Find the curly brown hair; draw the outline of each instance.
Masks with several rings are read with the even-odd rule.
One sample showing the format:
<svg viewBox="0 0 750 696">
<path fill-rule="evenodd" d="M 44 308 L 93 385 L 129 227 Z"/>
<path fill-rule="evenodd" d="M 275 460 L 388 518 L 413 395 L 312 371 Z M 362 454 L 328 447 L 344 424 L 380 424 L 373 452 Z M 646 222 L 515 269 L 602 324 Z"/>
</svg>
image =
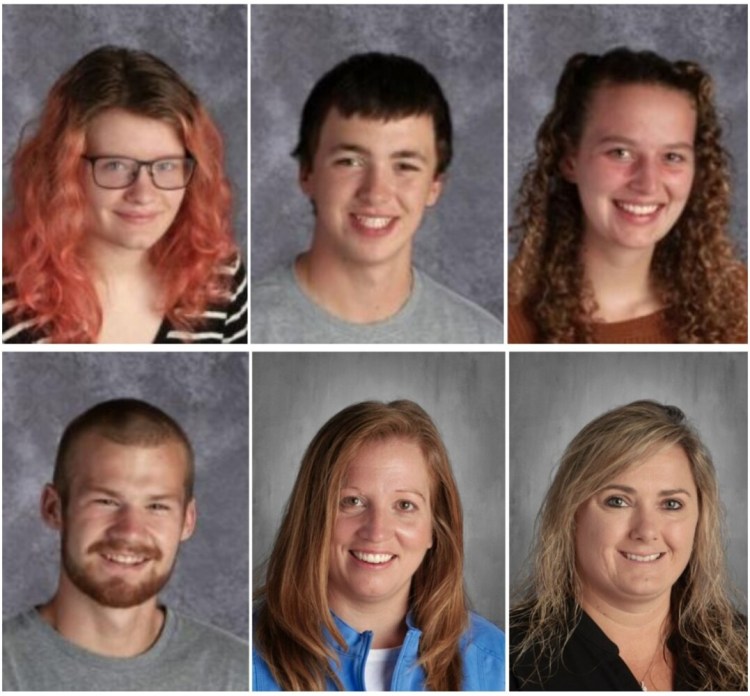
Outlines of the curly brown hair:
<svg viewBox="0 0 750 696">
<path fill-rule="evenodd" d="M 527 168 L 520 189 L 513 235 L 520 245 L 509 272 L 509 296 L 511 304 L 519 305 L 536 327 L 538 342 L 593 342 L 593 314 L 597 307 L 591 286 L 585 279 L 582 253 L 583 212 L 577 186 L 564 178 L 559 167 L 563 157 L 578 145 L 585 125 L 587 111 L 596 89 L 602 85 L 643 84 L 660 85 L 687 93 L 695 104 L 697 115 L 695 142 L 695 175 L 690 197 L 674 228 L 656 245 L 650 269 L 665 310 L 665 318 L 675 343 L 726 343 L 747 341 L 747 278 L 743 264 L 738 260 L 727 232 L 730 205 L 729 156 L 721 145 L 721 129 L 714 102 L 713 80 L 698 64 L 687 61 L 671 62 L 652 52 L 618 48 L 602 55 L 575 54 L 568 60 L 558 84 L 553 109 L 545 118 L 536 136 L 536 160 Z"/>
</svg>

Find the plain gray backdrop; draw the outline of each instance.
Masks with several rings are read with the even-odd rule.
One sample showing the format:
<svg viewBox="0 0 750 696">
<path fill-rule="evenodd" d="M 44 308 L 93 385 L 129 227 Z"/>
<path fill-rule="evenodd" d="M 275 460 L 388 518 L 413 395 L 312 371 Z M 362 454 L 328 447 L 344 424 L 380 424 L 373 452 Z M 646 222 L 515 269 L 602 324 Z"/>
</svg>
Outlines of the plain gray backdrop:
<svg viewBox="0 0 750 696">
<path fill-rule="evenodd" d="M 510 538 L 509 549 L 511 592 L 516 589 L 520 571 L 532 544 L 534 522 L 564 449 L 584 425 L 610 409 L 641 399 L 651 399 L 681 407 L 712 455 L 720 487 L 720 495 L 727 514 L 727 557 L 731 580 L 740 591 L 742 604 L 736 608 L 746 614 L 748 529 L 747 500 L 748 452 L 747 353 L 512 353 L 509 366 Z"/>
<path fill-rule="evenodd" d="M 671 60 L 687 59 L 697 62 L 710 73 L 715 82 L 717 107 L 722 121 L 724 146 L 732 156 L 732 184 L 733 206 L 729 229 L 743 258 L 747 260 L 747 124 L 748 120 L 747 97 L 747 7 L 739 5 L 641 5 L 537 5 L 509 5 L 508 10 L 508 168 L 510 220 L 517 201 L 517 194 L 524 168 L 533 159 L 536 131 L 553 104 L 555 88 L 567 59 L 577 52 L 600 54 L 623 45 L 635 50 L 652 50 Z M 509 257 L 515 254 L 513 245 L 509 247 Z"/>
<path fill-rule="evenodd" d="M 50 88 L 59 76 L 85 54 L 102 45 L 110 44 L 148 51 L 168 63 L 192 87 L 216 122 L 224 138 L 227 174 L 232 186 L 235 238 L 246 256 L 247 232 L 247 10 L 245 6 L 199 5 L 3 5 L 3 181 L 6 193 L 11 161 L 24 125 L 38 117 Z"/>
<path fill-rule="evenodd" d="M 67 423 L 92 405 L 111 398 L 134 397 L 153 403 L 177 420 L 191 439 L 196 456 L 196 497 L 198 516 L 194 536 L 182 544 L 174 574 L 161 596 L 166 604 L 231 632 L 247 640 L 249 619 L 248 526 L 248 358 L 240 353 L 10 353 L 3 354 L 3 614 L 4 618 L 50 599 L 57 585 L 59 566 L 59 535 L 44 525 L 38 508 L 43 485 L 51 480 L 58 441 Z"/>
<path fill-rule="evenodd" d="M 404 397 L 419 403 L 433 418 L 446 444 L 461 497 L 464 513 L 465 575 L 467 590 L 475 610 L 502 628 L 505 624 L 504 575 L 504 354 L 334 353 L 254 353 L 253 364 L 253 580 L 256 587 L 262 583 L 261 565 L 270 552 L 305 449 L 325 421 L 345 407 L 364 400 L 390 401 Z"/>
<path fill-rule="evenodd" d="M 352 54 L 373 51 L 404 54 L 424 64 L 439 82 L 451 107 L 454 129 L 454 157 L 440 201 L 427 212 L 415 242 L 415 263 L 431 276 L 502 318 L 503 294 L 503 7 L 474 5 L 358 5 L 286 6 L 252 5 L 251 10 L 251 193 L 251 221 L 252 277 L 258 279 L 278 265 L 287 264 L 309 246 L 314 222 L 310 204 L 299 188 L 297 163 L 289 156 L 296 144 L 302 107 L 314 84 L 332 67 Z"/>
</svg>

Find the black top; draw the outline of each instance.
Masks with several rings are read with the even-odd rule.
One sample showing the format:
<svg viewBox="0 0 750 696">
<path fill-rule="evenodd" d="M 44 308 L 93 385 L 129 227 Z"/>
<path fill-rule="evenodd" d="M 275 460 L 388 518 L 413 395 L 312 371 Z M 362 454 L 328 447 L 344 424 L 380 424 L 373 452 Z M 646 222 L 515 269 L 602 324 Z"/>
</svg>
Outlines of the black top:
<svg viewBox="0 0 750 696">
<path fill-rule="evenodd" d="M 526 633 L 523 628 L 513 628 L 514 624 L 521 620 L 518 613 L 511 612 L 510 633 L 510 667 L 509 690 L 592 691 L 641 691 L 641 685 L 620 657 L 618 648 L 586 613 L 580 610 L 580 619 L 562 653 L 562 659 L 554 663 L 551 675 L 545 678 L 544 671 L 541 683 L 535 672 L 534 657 L 527 652 L 519 662 L 514 653 Z M 689 666 L 683 658 L 685 652 L 680 649 L 681 640 L 675 634 L 666 642 L 675 660 L 675 670 L 673 690 L 680 691 L 696 690 L 690 684 Z"/>
<path fill-rule="evenodd" d="M 247 343 L 247 302 L 248 296 L 246 272 L 240 258 L 236 257 L 231 264 L 219 268 L 218 273 L 232 277 L 228 304 L 209 308 L 203 313 L 200 323 L 192 330 L 177 330 L 165 317 L 153 341 L 154 344 L 206 343 L 228 344 L 233 343 Z M 16 306 L 15 289 L 12 279 L 3 278 L 3 343 L 45 343 L 49 341 L 43 327 L 34 316 L 19 319 L 12 314 Z"/>
</svg>

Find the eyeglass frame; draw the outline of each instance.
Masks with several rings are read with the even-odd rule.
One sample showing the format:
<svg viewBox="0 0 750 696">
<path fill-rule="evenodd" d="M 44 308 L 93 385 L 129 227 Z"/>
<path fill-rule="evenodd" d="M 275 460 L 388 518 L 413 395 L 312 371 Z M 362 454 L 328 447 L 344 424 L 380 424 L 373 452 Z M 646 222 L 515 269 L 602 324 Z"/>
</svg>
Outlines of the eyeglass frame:
<svg viewBox="0 0 750 696">
<path fill-rule="evenodd" d="M 97 187 L 107 190 L 123 190 L 128 188 L 134 184 L 137 180 L 143 167 L 146 167 L 148 173 L 153 186 L 160 190 L 170 191 L 183 190 L 189 185 L 195 171 L 197 162 L 195 158 L 189 153 L 182 157 L 165 157 L 149 161 L 143 161 L 130 157 L 114 155 L 90 156 L 81 154 L 81 158 L 91 163 L 92 167 L 91 171 L 93 180 Z M 134 162 L 138 165 L 133 178 L 127 185 L 114 187 L 101 185 L 98 181 L 95 174 L 96 162 L 105 159 L 119 159 Z M 153 167 L 156 163 L 170 160 L 182 160 L 191 162 L 191 168 L 187 180 L 183 186 L 172 188 L 165 188 L 158 185 L 154 178 Z"/>
</svg>

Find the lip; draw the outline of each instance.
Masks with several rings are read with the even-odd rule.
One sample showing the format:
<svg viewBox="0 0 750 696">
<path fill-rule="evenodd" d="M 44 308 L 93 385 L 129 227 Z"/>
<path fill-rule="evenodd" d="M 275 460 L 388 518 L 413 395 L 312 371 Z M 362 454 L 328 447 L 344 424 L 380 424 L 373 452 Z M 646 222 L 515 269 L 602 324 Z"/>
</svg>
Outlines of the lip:
<svg viewBox="0 0 750 696">
<path fill-rule="evenodd" d="M 399 218 L 396 216 L 371 213 L 350 213 L 349 218 L 352 226 L 356 232 L 363 236 L 373 238 L 378 238 L 386 236 L 392 232 L 395 228 Z"/>
<path fill-rule="evenodd" d="M 115 215 L 126 222 L 132 224 L 146 224 L 151 222 L 158 217 L 159 213 L 155 212 L 149 213 L 140 213 L 124 211 L 115 211 Z"/>
<path fill-rule="evenodd" d="M 349 556 L 358 567 L 374 570 L 379 570 L 391 567 L 394 563 L 398 556 L 389 552 L 383 551 L 375 551 L 369 550 L 357 549 L 355 550 L 349 550 Z M 357 556 L 369 556 L 374 558 L 378 557 L 391 556 L 390 560 L 385 561 L 371 562 L 362 558 Z"/>
<path fill-rule="evenodd" d="M 103 560 L 105 564 L 108 568 L 122 572 L 133 572 L 141 569 L 152 560 L 150 556 L 144 556 L 140 554 L 136 555 L 119 552 L 100 552 L 99 555 Z"/>
<path fill-rule="evenodd" d="M 658 562 L 659 561 L 666 556 L 666 552 L 637 553 L 624 551 L 619 551 L 620 555 L 626 560 L 630 562 L 646 565 Z"/>
<path fill-rule="evenodd" d="M 620 216 L 633 223 L 650 223 L 657 219 L 666 206 L 666 204 L 652 201 L 647 202 L 615 199 L 613 202 L 615 209 Z"/>
</svg>

